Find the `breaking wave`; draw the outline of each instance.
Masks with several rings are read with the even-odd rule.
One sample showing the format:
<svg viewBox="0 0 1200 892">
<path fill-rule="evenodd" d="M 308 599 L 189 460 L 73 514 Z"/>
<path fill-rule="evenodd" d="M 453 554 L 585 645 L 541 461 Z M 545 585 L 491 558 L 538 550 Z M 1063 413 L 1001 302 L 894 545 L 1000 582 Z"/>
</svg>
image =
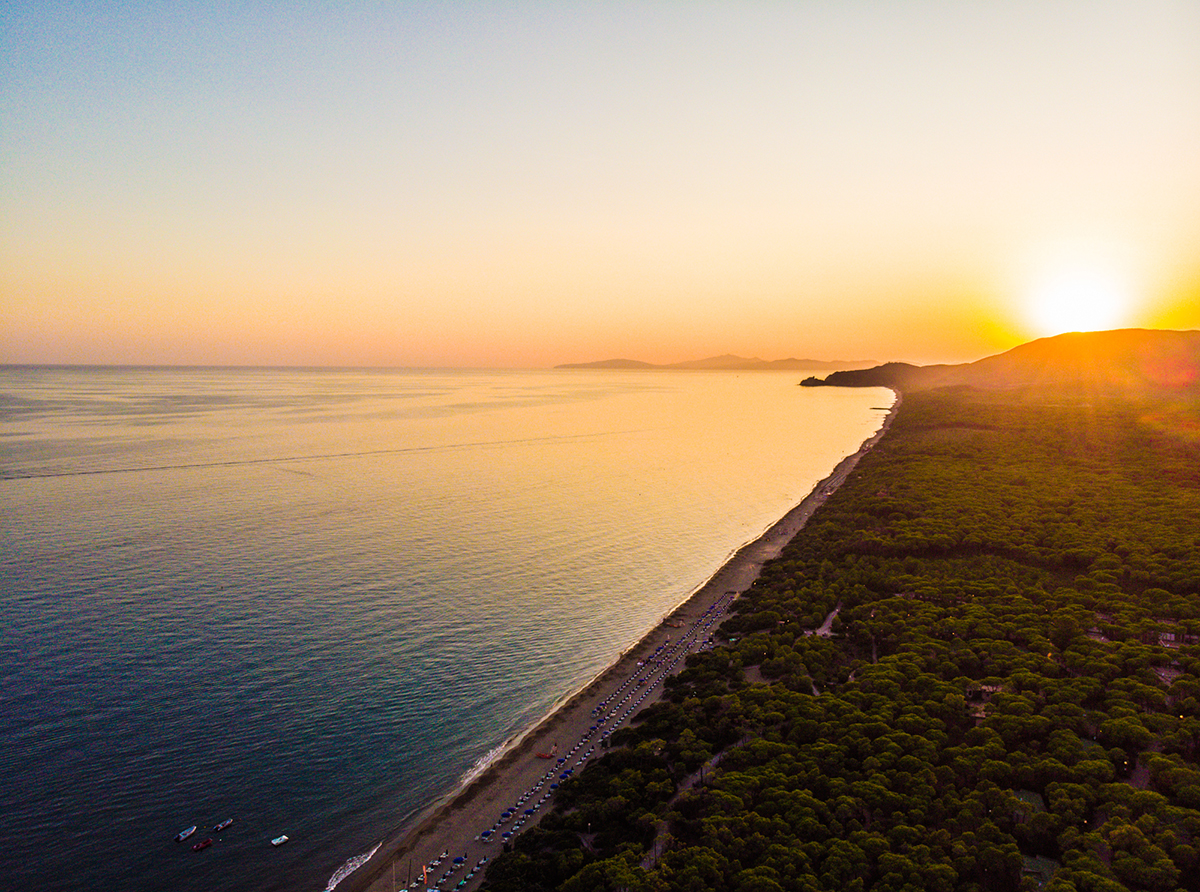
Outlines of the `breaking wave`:
<svg viewBox="0 0 1200 892">
<path fill-rule="evenodd" d="M 513 741 L 508 741 L 492 749 L 479 758 L 463 776 L 460 782 L 460 787 L 467 786 L 485 772 L 511 745 Z"/>
<path fill-rule="evenodd" d="M 368 861 L 377 852 L 381 845 L 380 843 L 366 853 L 350 858 L 337 869 L 327 882 L 324 892 L 332 892 L 339 883 Z"/>
</svg>

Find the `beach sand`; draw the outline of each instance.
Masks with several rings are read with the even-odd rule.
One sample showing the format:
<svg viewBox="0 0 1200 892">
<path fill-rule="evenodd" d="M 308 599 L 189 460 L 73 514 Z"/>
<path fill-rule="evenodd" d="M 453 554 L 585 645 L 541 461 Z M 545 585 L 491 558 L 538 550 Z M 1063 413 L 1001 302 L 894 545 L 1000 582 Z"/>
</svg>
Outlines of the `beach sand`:
<svg viewBox="0 0 1200 892">
<path fill-rule="evenodd" d="M 860 459 L 887 432 L 900 404 L 899 394 L 879 431 L 848 457 L 800 503 L 758 538 L 739 549 L 706 583 L 591 682 L 524 735 L 469 784 L 448 794 L 414 817 L 379 845 L 374 857 L 337 885 L 338 892 L 396 892 L 422 876 L 422 868 L 447 852 L 440 866 L 429 868 L 428 881 L 415 888 L 429 888 L 460 857 L 464 864 L 439 888 L 453 890 L 482 856 L 492 861 L 501 851 L 501 843 L 479 841 L 479 833 L 494 826 L 498 816 L 543 780 L 558 760 L 537 758 L 557 745 L 561 758 L 580 740 L 598 741 L 595 709 L 633 676 L 645 671 L 642 664 L 661 647 L 679 646 L 682 635 L 695 624 L 725 615 L 716 606 L 750 587 L 767 561 L 776 558 L 819 506 L 843 483 Z M 637 688 L 642 709 L 661 697 L 661 683 L 646 692 Z M 560 768 L 583 768 L 575 762 L 593 743 L 586 744 Z M 464 888 L 464 892 L 477 888 L 484 877 L 481 869 Z M 549 789 L 546 780 L 534 797 L 521 806 L 522 811 Z M 701 631 L 686 649 L 692 651 L 709 632 Z M 540 811 L 526 820 L 525 827 L 532 825 L 540 816 Z M 603 751 L 597 744 L 591 758 L 598 758 Z M 684 666 L 681 658 L 674 671 Z"/>
</svg>

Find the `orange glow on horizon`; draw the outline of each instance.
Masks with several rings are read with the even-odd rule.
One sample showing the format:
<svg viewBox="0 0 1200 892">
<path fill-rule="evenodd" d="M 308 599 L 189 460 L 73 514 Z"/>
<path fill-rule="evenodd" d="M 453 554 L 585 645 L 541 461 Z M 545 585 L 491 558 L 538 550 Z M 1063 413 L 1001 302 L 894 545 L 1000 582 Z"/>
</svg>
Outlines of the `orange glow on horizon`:
<svg viewBox="0 0 1200 892">
<path fill-rule="evenodd" d="M 1074 331 L 1095 331 L 1126 327 L 1132 313 L 1132 300 L 1129 287 L 1112 270 L 1104 270 L 1095 265 L 1061 266 L 1044 274 L 1031 287 L 1026 297 L 1026 311 L 1033 326 L 1043 337 Z"/>
</svg>

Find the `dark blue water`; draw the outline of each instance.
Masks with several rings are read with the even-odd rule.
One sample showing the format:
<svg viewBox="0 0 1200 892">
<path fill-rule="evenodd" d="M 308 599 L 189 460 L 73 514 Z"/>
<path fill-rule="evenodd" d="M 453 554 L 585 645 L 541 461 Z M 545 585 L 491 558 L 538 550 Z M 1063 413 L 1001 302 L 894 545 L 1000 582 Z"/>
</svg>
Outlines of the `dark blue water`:
<svg viewBox="0 0 1200 892">
<path fill-rule="evenodd" d="M 887 392 L 797 388 L 796 373 L 449 372 L 0 368 L 0 806 L 6 889 L 320 890 L 348 858 L 368 850 L 406 815 L 443 793 L 593 675 L 698 586 L 734 551 L 780 517 L 879 425 L 892 398 Z M 226 816 L 236 821 L 201 854 L 189 847 Z M 202 827 L 187 845 L 173 842 L 174 833 L 193 823 Z M 285 832 L 292 842 L 273 849 L 268 840 Z"/>
</svg>

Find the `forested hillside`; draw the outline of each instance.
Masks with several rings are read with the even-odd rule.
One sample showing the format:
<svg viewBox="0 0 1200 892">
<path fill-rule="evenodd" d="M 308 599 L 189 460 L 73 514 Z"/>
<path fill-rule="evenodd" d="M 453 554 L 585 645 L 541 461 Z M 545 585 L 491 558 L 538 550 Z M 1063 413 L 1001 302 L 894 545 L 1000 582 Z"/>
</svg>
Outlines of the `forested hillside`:
<svg viewBox="0 0 1200 892">
<path fill-rule="evenodd" d="M 1200 890 L 1200 417 L 1194 397 L 1117 398 L 952 389 L 908 394 L 890 432 L 737 605 L 712 650 L 692 656 L 661 702 L 614 738 L 615 749 L 561 789 L 556 809 L 490 868 L 490 890 L 914 890 Z M 810 634 L 836 609 L 831 636 Z"/>
<path fill-rule="evenodd" d="M 1200 331 L 1124 329 L 1098 332 L 1070 332 L 1025 343 L 1003 353 L 965 364 L 917 366 L 894 361 L 873 368 L 832 372 L 824 380 L 814 377 L 803 380 L 802 386 L 887 386 L 907 391 L 963 385 L 987 389 L 1040 388 L 1115 393 L 1138 393 L 1149 398 L 1164 388 L 1195 388 L 1200 381 Z"/>
</svg>

